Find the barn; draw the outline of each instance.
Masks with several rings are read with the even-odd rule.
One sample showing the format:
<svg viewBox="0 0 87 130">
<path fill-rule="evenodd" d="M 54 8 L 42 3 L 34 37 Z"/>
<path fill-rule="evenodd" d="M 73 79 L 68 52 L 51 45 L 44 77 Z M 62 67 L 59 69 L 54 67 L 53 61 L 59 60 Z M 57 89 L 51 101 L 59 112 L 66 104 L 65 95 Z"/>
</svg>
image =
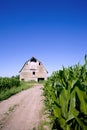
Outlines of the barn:
<svg viewBox="0 0 87 130">
<path fill-rule="evenodd" d="M 38 81 L 43 80 L 47 80 L 47 76 L 48 72 L 45 68 L 41 61 L 40 61 L 34 57 L 32 57 L 32 58 L 25 62 L 25 63 L 19 72 L 20 78 L 20 82 L 21 80 L 28 81 L 34 80 L 38 82 Z"/>
</svg>

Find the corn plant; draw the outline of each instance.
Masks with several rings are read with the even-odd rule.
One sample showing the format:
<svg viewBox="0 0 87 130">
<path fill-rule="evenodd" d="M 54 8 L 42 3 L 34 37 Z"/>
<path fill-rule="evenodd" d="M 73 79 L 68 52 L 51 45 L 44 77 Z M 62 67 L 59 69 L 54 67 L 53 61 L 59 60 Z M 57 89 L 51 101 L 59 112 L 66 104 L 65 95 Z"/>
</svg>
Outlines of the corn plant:
<svg viewBox="0 0 87 130">
<path fill-rule="evenodd" d="M 20 84 L 20 82 L 18 78 L 14 77 L 10 78 L 6 77 L 0 77 L 0 91 L 7 89 L 9 89 L 15 86 L 16 87 L 18 87 Z"/>
<path fill-rule="evenodd" d="M 85 64 L 83 65 L 77 64 L 77 65 L 66 68 L 63 67 L 63 69 L 53 73 L 50 78 L 49 78 L 45 84 L 44 89 L 43 87 L 45 99 L 45 104 L 48 110 L 49 110 L 50 116 L 49 116 L 51 120 L 52 126 L 52 130 L 56 129 L 57 130 L 87 130 L 87 56 L 85 56 Z"/>
</svg>

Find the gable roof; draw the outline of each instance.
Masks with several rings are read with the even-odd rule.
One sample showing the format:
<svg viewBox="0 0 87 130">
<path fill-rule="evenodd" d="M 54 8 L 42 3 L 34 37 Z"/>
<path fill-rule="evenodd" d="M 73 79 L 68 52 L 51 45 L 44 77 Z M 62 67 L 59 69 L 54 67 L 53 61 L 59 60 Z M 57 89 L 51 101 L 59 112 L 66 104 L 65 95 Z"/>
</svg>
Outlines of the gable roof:
<svg viewBox="0 0 87 130">
<path fill-rule="evenodd" d="M 40 61 L 34 57 L 31 57 L 31 59 L 27 60 L 24 64 L 20 71 L 18 72 L 20 73 L 26 64 L 30 61 L 32 62 L 32 61 L 36 62 L 37 61 L 43 65 L 41 61 Z M 43 66 L 45 69 L 47 73 L 48 73 L 48 72 L 44 66 Z"/>
</svg>

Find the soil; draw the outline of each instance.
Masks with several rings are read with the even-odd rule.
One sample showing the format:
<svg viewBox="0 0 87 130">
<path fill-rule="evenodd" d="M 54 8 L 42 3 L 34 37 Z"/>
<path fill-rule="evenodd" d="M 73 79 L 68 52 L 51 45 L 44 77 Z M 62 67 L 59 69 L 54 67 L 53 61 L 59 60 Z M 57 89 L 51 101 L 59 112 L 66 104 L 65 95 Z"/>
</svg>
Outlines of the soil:
<svg viewBox="0 0 87 130">
<path fill-rule="evenodd" d="M 34 87 L 33 87 L 27 90 L 21 92 L 13 96 L 8 99 L 1 102 L 0 105 L 0 130 L 38 130 L 38 127 L 40 123 L 41 117 L 41 113 L 43 106 L 43 102 L 42 89 L 40 89 L 44 86 L 39 85 Z"/>
</svg>

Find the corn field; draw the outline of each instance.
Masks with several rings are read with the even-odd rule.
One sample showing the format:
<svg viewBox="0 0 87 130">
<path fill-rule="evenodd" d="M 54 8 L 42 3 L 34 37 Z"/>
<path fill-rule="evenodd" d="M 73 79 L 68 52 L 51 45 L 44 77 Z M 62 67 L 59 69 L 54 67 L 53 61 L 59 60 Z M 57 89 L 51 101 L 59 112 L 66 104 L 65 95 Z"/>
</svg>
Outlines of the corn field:
<svg viewBox="0 0 87 130">
<path fill-rule="evenodd" d="M 12 78 L 4 77 L 0 77 L 0 91 L 7 89 L 9 89 L 13 87 L 18 87 L 20 85 L 20 81 L 19 81 L 18 77 L 10 77 Z"/>
<path fill-rule="evenodd" d="M 52 130 L 87 130 L 87 56 L 85 56 L 85 61 L 84 65 L 77 64 L 73 66 L 67 68 L 63 67 L 62 70 L 56 71 L 58 72 L 53 72 L 53 73 L 46 82 L 43 89 L 44 90 L 45 102 L 46 107 L 49 113 L 49 118 L 50 118 Z"/>
</svg>

